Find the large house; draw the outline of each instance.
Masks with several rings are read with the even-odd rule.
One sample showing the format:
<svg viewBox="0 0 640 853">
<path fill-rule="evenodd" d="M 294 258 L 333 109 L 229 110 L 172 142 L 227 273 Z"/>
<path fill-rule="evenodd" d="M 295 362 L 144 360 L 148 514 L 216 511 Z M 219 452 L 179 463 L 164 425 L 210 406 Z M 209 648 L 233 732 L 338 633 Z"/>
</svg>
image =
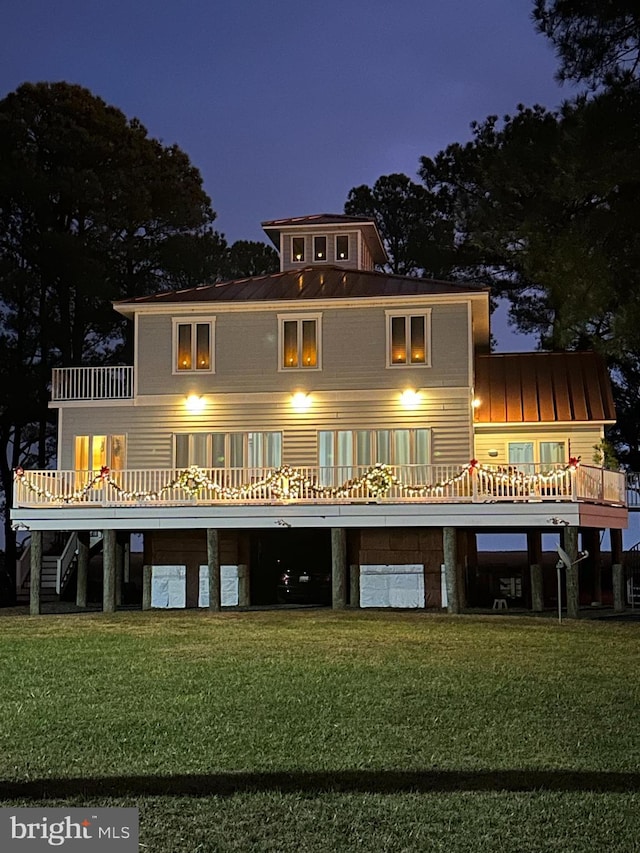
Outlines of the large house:
<svg viewBox="0 0 640 853">
<path fill-rule="evenodd" d="M 528 533 L 531 569 L 519 594 L 533 609 L 543 609 L 546 594 L 540 563 L 541 534 L 562 531 L 565 550 L 576 559 L 579 530 L 585 543 L 597 542 L 600 530 L 610 529 L 615 550 L 627 521 L 623 476 L 594 464 L 594 451 L 615 415 L 604 364 L 593 353 L 490 353 L 489 290 L 473 285 L 397 276 L 375 271 L 387 258 L 374 222 L 364 217 L 320 215 L 262 223 L 282 259 L 278 273 L 121 301 L 113 307 L 134 324 L 135 354 L 133 366 L 55 369 L 51 405 L 58 410 L 58 470 L 16 472 L 13 523 L 31 531 L 32 547 L 20 580 L 30 575 L 32 610 L 38 613 L 43 561 L 43 532 L 66 531 L 67 544 L 57 556 L 54 583 L 59 593 L 72 575 L 77 576 L 78 602 L 85 602 L 90 533 L 102 540 L 104 610 L 113 610 L 129 577 L 126 553 L 133 532 L 144 536 L 143 604 L 149 607 L 150 597 L 188 606 L 271 602 L 284 565 L 303 576 L 313 568 L 331 577 L 333 604 L 462 608 L 482 594 L 502 599 L 504 588 L 478 589 L 475 538 L 478 532 L 519 531 Z M 566 592 L 577 607 L 573 569 Z"/>
</svg>

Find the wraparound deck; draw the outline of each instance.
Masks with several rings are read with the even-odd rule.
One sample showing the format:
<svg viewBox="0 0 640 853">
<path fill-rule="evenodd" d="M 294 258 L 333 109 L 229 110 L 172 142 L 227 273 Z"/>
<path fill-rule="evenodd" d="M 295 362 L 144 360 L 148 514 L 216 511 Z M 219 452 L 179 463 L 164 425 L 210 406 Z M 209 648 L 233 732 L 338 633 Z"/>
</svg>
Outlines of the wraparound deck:
<svg viewBox="0 0 640 853">
<path fill-rule="evenodd" d="M 398 505 L 413 504 L 524 502 L 585 502 L 622 507 L 626 506 L 625 474 L 587 465 L 561 465 L 485 466 L 473 461 L 458 466 L 416 465 L 396 466 L 381 464 L 371 466 L 250 468 L 205 469 L 193 466 L 186 469 L 111 470 L 105 467 L 98 471 L 59 470 L 15 471 L 14 507 L 41 508 L 173 506 L 310 505 L 373 503 Z"/>
</svg>

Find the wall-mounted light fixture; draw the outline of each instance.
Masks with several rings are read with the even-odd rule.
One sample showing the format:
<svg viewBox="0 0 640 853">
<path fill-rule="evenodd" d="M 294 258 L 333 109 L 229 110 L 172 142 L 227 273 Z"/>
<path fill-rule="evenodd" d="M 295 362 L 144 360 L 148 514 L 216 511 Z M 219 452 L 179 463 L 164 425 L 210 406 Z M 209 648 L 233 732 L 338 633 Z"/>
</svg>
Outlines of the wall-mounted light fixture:
<svg viewBox="0 0 640 853">
<path fill-rule="evenodd" d="M 481 404 L 481 400 L 478 398 L 474 398 L 471 403 L 471 405 L 473 409 L 477 409 Z"/>
<path fill-rule="evenodd" d="M 191 394 L 186 399 L 185 404 L 186 410 L 192 414 L 197 414 L 202 413 L 206 405 L 204 397 L 195 394 Z"/>
<path fill-rule="evenodd" d="M 494 448 L 488 450 L 488 456 L 492 458 L 496 458 L 499 454 L 498 450 Z"/>
<path fill-rule="evenodd" d="M 296 412 L 302 413 L 308 411 L 312 403 L 311 397 L 308 393 L 302 392 L 295 392 L 291 398 L 291 405 Z"/>
<path fill-rule="evenodd" d="M 405 389 L 400 396 L 400 401 L 405 408 L 411 409 L 416 408 L 420 404 L 422 397 L 421 393 L 419 391 L 412 389 Z"/>
</svg>

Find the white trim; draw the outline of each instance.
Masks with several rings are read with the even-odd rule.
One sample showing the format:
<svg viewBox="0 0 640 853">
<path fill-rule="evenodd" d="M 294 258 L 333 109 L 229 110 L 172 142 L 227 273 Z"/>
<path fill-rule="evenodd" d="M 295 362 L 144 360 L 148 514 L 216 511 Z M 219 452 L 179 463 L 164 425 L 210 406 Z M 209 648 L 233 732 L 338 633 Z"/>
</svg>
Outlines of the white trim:
<svg viewBox="0 0 640 853">
<path fill-rule="evenodd" d="M 413 296 L 402 295 L 349 298 L 331 298 L 300 300 L 249 300 L 240 302 L 210 301 L 205 301 L 189 304 L 174 302 L 162 305 L 149 303 L 143 305 L 133 304 L 119 305 L 114 302 L 114 310 L 124 314 L 138 313 L 182 316 L 197 315 L 208 312 L 208 318 L 214 314 L 239 312 L 266 311 L 300 311 L 303 304 L 313 309 L 355 309 L 398 306 L 400 314 L 404 309 L 416 306 L 424 306 L 429 301 L 431 307 L 436 307 L 441 304 L 452 304 L 479 301 L 486 304 L 488 292 L 482 291 L 477 293 L 465 291 L 460 293 L 421 294 Z"/>
<path fill-rule="evenodd" d="M 383 401 L 396 400 L 404 388 L 400 385 L 377 389 L 364 390 L 360 389 L 348 390 L 313 390 L 313 400 L 327 404 L 354 401 Z M 133 400 L 99 401 L 73 401 L 56 403 L 54 407 L 67 408 L 94 408 L 100 406 L 118 407 L 123 406 L 151 406 L 184 405 L 185 394 L 176 393 L 163 395 L 157 394 L 142 395 Z M 255 404 L 268 403 L 277 403 L 290 408 L 291 394 L 301 389 L 293 385 L 287 391 L 277 390 L 270 392 L 224 392 L 206 393 L 206 397 L 214 405 L 218 402 L 222 401 L 231 405 L 235 399 L 244 401 L 249 400 Z M 455 399 L 468 400 L 469 390 L 467 386 L 434 386 L 422 385 L 421 390 L 433 399 L 441 399 L 445 403 L 449 400 Z M 295 370 L 287 369 L 293 374 Z"/>
<path fill-rule="evenodd" d="M 385 310 L 386 327 L 385 344 L 385 351 L 386 368 L 391 369 L 423 368 L 432 366 L 431 357 L 431 321 L 432 307 L 425 307 L 420 311 L 415 310 L 409 311 L 405 311 Z M 405 319 L 405 327 L 407 319 L 414 317 L 424 317 L 425 323 L 425 362 L 413 362 L 409 361 L 401 363 L 393 363 L 391 356 L 391 328 L 392 320 L 401 317 Z M 407 336 L 406 348 L 408 352 L 411 343 Z"/>
<path fill-rule="evenodd" d="M 139 315 L 136 313 L 134 317 L 134 351 L 133 374 L 133 398 L 135 398 L 138 392 L 139 384 L 138 385 L 139 373 Z"/>
<path fill-rule="evenodd" d="M 187 318 L 181 317 L 172 317 L 172 375 L 179 376 L 186 375 L 190 377 L 215 373 L 215 330 L 216 316 L 195 316 Z M 208 325 L 210 330 L 209 335 L 209 369 L 198 369 L 194 367 L 188 370 L 179 370 L 177 366 L 178 344 L 178 328 L 182 325 L 192 325 L 192 339 L 191 343 L 192 353 L 192 364 L 195 360 L 194 356 L 197 343 L 197 336 L 194 329 L 198 325 Z"/>
<path fill-rule="evenodd" d="M 325 504 L 320 506 L 290 505 L 215 506 L 211 507 L 185 506 L 157 507 L 94 507 L 16 508 L 11 511 L 12 521 L 21 522 L 33 530 L 85 530 L 118 529 L 134 531 L 170 529 L 204 529 L 211 527 L 226 529 L 280 529 L 284 520 L 288 526 L 301 528 L 362 527 L 376 528 L 427 527 L 512 528 L 540 527 L 557 533 L 562 525 L 578 526 L 580 522 L 580 508 L 591 505 L 567 501 L 556 503 L 483 503 L 373 504 Z M 626 527 L 627 508 L 593 505 L 595 509 L 623 515 Z"/>
<path fill-rule="evenodd" d="M 322 370 L 322 312 L 311 313 L 298 311 L 290 313 L 277 313 L 278 329 L 278 372 L 283 373 L 310 372 Z M 293 367 L 286 367 L 284 364 L 284 322 L 295 322 L 300 324 L 304 321 L 314 321 L 316 325 L 316 365 L 307 367 L 300 365 Z M 300 353 L 301 347 L 300 327 L 299 325 L 298 338 L 298 350 Z"/>
</svg>

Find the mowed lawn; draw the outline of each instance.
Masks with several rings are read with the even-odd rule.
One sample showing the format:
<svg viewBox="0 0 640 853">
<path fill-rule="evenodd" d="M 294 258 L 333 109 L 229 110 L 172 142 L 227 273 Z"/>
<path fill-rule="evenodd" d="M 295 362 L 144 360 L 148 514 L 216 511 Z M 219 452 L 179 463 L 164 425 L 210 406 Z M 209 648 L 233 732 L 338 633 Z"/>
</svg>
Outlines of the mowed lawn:
<svg viewBox="0 0 640 853">
<path fill-rule="evenodd" d="M 159 853 L 212 853 L 216 851 L 499 851 L 626 851 L 640 851 L 640 624 L 584 621 L 559 625 L 551 619 L 499 616 L 458 618 L 420 613 L 304 611 L 235 613 L 163 612 L 30 617 L 0 613 L 0 805 L 139 806 L 142 849 Z"/>
</svg>

